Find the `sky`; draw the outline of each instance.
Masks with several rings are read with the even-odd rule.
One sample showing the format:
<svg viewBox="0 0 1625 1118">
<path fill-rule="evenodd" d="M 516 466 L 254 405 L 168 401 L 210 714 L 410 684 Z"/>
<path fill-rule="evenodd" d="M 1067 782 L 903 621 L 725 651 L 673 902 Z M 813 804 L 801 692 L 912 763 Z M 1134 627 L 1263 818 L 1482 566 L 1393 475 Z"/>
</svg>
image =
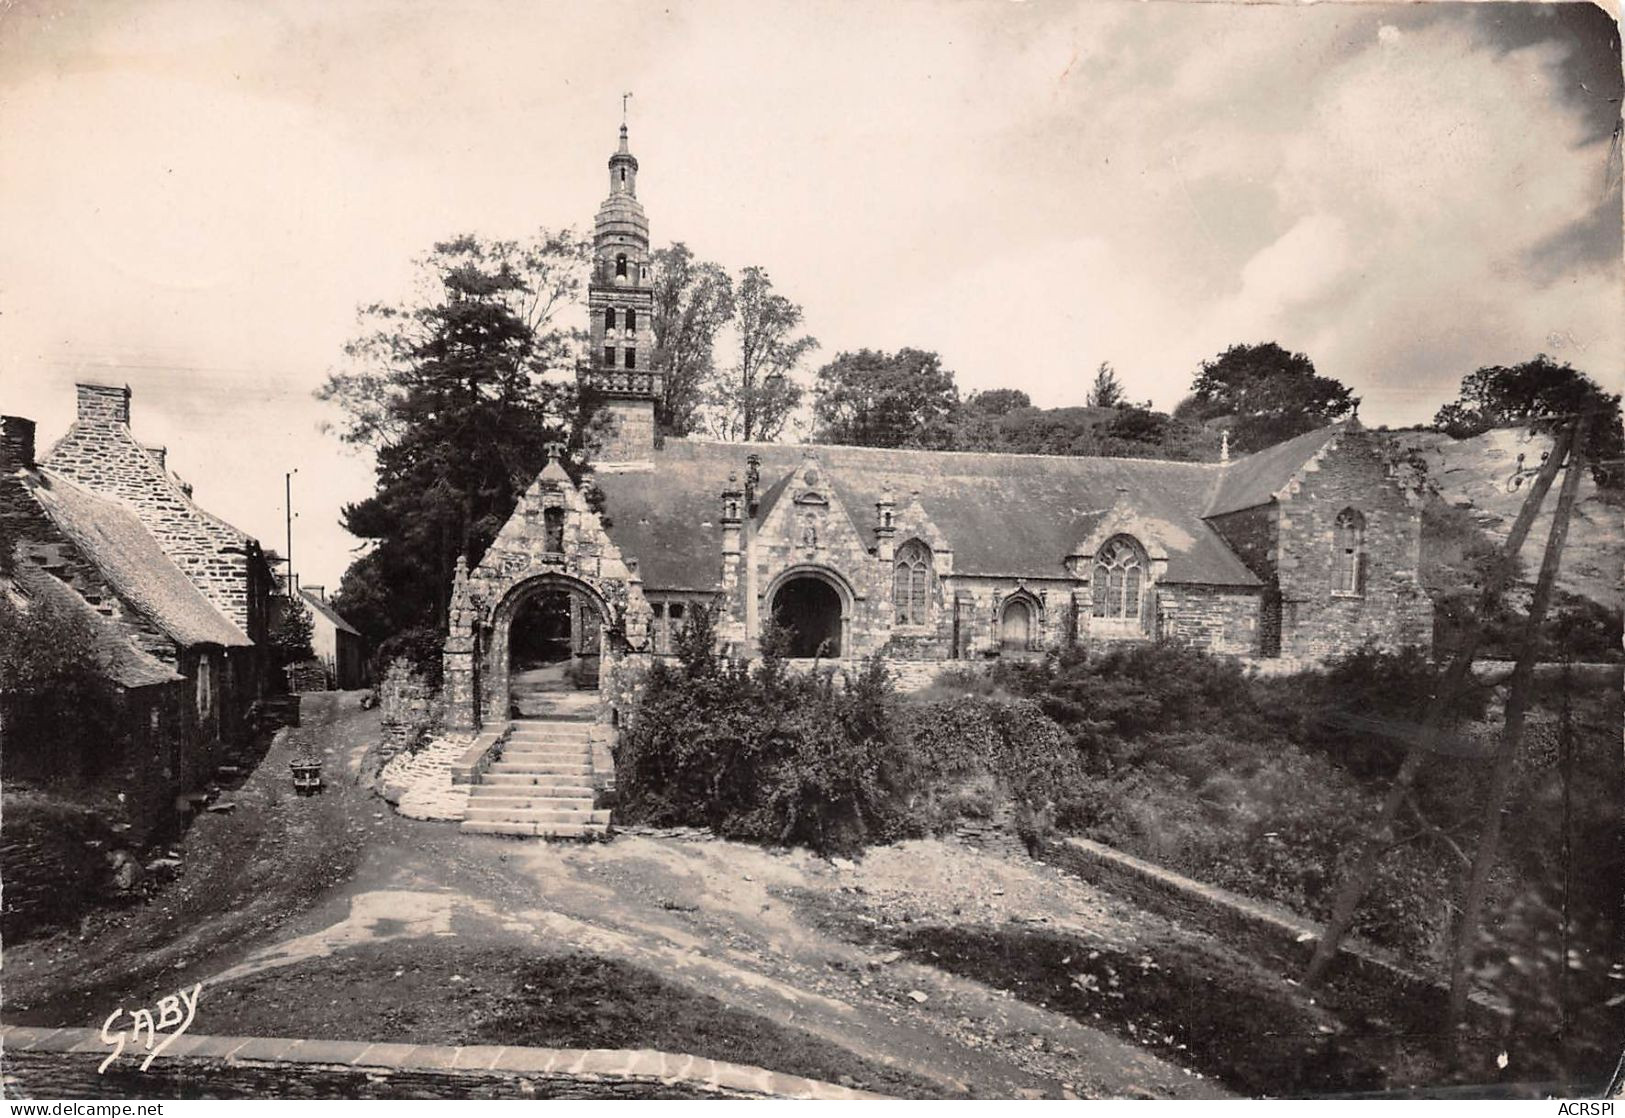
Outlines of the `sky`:
<svg viewBox="0 0 1625 1118">
<path fill-rule="evenodd" d="M 1367 424 L 1424 423 L 1474 368 L 1552 353 L 1618 391 L 1625 348 L 1619 152 L 1620 60 L 1615 19 L 1588 4 L 1231 4 L 937 0 L 933 2 L 415 3 L 192 0 L 108 3 L 0 2 L 0 411 L 36 418 L 42 451 L 72 422 L 74 381 L 129 384 L 136 436 L 161 445 L 204 506 L 283 552 L 285 475 L 293 469 L 293 557 L 303 582 L 335 588 L 359 544 L 339 526 L 340 507 L 371 492 L 372 462 L 323 428 L 341 418 L 312 394 L 342 364 L 359 305 L 406 295 L 415 257 L 456 232 L 519 238 L 541 227 L 591 230 L 626 93 L 640 189 L 657 246 L 679 240 L 731 269 L 763 265 L 821 343 L 804 373 L 843 350 L 910 346 L 939 352 L 964 392 L 1015 386 L 1044 406 L 1081 403 L 1098 363 L 1110 360 L 1133 397 L 1169 409 L 1186 393 L 1198 364 L 1236 343 L 1277 340 L 1355 390 Z"/>
</svg>

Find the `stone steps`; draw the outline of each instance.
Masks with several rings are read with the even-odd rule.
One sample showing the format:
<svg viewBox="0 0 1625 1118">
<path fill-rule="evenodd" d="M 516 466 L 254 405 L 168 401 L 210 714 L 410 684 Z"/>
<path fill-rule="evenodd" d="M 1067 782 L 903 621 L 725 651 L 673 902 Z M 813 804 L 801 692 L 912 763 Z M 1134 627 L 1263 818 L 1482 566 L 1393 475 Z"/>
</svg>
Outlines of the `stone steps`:
<svg viewBox="0 0 1625 1118">
<path fill-rule="evenodd" d="M 611 813 L 594 808 L 592 746 L 589 738 L 591 718 L 583 717 L 517 718 L 512 724 L 500 756 L 483 774 L 480 783 L 471 789 L 461 828 L 464 832 L 555 838 L 585 838 L 606 835 Z M 568 704 L 573 712 L 596 711 L 596 702 Z"/>
</svg>

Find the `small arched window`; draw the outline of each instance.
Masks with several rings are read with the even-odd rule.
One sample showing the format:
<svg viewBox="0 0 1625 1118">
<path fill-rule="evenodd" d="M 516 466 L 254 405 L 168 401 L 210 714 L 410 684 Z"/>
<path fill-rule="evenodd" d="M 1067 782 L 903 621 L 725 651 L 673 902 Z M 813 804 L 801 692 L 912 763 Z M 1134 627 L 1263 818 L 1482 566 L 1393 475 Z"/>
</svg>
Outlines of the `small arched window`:
<svg viewBox="0 0 1625 1118">
<path fill-rule="evenodd" d="M 605 309 L 604 316 L 604 325 L 606 329 L 611 330 L 617 328 L 617 313 L 615 308 L 611 307 Z"/>
<path fill-rule="evenodd" d="M 637 326 L 636 310 L 628 308 L 625 314 L 625 328 L 629 331 L 635 331 Z"/>
<path fill-rule="evenodd" d="M 1093 615 L 1098 618 L 1109 619 L 1136 625 L 1140 622 L 1144 595 L 1145 569 L 1143 553 L 1133 542 L 1123 536 L 1108 541 L 1095 557 L 1092 583 Z"/>
<path fill-rule="evenodd" d="M 551 553 L 562 553 L 564 549 L 564 531 L 565 513 L 563 507 L 546 507 L 544 511 L 544 551 Z"/>
<path fill-rule="evenodd" d="M 1335 523 L 1335 588 L 1339 593 L 1358 594 L 1364 591 L 1364 547 L 1365 519 L 1359 511 L 1352 508 L 1345 508 L 1337 517 Z"/>
<path fill-rule="evenodd" d="M 1027 649 L 1031 647 L 1034 629 L 1034 618 L 1031 603 L 1024 598 L 1018 597 L 1009 600 L 1003 608 L 1000 624 L 1000 639 L 1002 646 L 1008 649 Z"/>
<path fill-rule="evenodd" d="M 623 278 L 627 276 L 627 258 L 625 254 L 618 254 L 616 258 L 616 276 Z"/>
<path fill-rule="evenodd" d="M 920 540 L 910 540 L 897 550 L 894 566 L 893 594 L 895 623 L 899 625 L 927 625 L 931 594 L 932 554 Z"/>
</svg>

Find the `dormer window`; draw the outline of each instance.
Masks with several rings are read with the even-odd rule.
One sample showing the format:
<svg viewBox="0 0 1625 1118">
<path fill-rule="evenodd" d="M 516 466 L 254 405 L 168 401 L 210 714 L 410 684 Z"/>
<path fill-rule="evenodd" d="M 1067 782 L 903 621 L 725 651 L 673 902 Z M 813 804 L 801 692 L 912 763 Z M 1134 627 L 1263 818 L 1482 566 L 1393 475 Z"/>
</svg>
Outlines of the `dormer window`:
<svg viewBox="0 0 1625 1118">
<path fill-rule="evenodd" d="M 1093 616 L 1107 629 L 1140 630 L 1142 623 L 1146 565 L 1143 551 L 1128 537 L 1119 536 L 1107 542 L 1095 556 L 1092 579 Z"/>
<path fill-rule="evenodd" d="M 900 625 L 923 625 L 928 623 L 928 612 L 931 599 L 930 581 L 932 573 L 932 559 L 930 550 L 919 540 L 910 540 L 897 550 L 894 566 L 893 600 L 895 624 Z"/>
</svg>

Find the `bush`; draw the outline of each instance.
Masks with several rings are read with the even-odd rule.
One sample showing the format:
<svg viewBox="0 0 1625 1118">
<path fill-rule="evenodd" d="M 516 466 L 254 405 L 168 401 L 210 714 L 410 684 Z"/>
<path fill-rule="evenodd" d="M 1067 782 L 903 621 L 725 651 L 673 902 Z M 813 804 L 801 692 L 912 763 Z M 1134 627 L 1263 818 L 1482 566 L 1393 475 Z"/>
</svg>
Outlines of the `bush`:
<svg viewBox="0 0 1625 1118">
<path fill-rule="evenodd" d="M 371 678 L 382 679 L 389 668 L 397 659 L 405 659 L 432 689 L 438 690 L 442 683 L 445 634 L 436 628 L 418 627 L 401 631 L 387 638 L 379 644 L 371 659 Z"/>
<path fill-rule="evenodd" d="M 716 656 L 713 611 L 696 609 L 678 649 L 679 667 L 657 663 L 647 678 L 636 717 L 622 733 L 617 752 L 617 779 L 625 818 L 655 823 L 704 826 L 725 837 L 808 846 L 823 854 L 857 852 L 864 844 L 907 834 L 906 810 L 914 766 L 891 732 L 893 692 L 882 663 L 873 660 L 837 687 L 833 670 L 793 676 L 782 659 L 770 653 L 755 669 Z"/>
</svg>

